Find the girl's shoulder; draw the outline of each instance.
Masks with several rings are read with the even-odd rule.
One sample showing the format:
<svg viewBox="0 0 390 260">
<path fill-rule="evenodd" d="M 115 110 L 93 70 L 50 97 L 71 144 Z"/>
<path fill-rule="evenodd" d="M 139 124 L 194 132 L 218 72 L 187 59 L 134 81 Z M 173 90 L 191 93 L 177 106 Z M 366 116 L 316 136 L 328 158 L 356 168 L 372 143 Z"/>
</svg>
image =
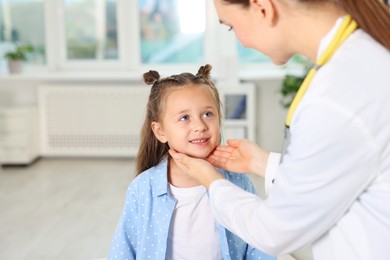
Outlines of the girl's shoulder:
<svg viewBox="0 0 390 260">
<path fill-rule="evenodd" d="M 166 183 L 167 181 L 167 166 L 166 161 L 162 161 L 157 165 L 150 168 L 144 171 L 135 177 L 131 182 L 129 186 L 129 189 L 155 189 L 161 186 L 162 183 Z"/>
<path fill-rule="evenodd" d="M 244 173 L 238 173 L 232 172 L 225 170 L 217 168 L 217 169 L 225 178 L 225 179 L 242 188 L 245 190 L 252 190 L 253 186 L 251 181 L 248 175 Z"/>
<path fill-rule="evenodd" d="M 133 185 L 139 185 L 141 183 L 148 182 L 150 181 L 154 171 L 153 168 L 155 167 L 153 167 L 146 170 L 134 177 L 134 178 L 131 183 Z"/>
<path fill-rule="evenodd" d="M 166 178 L 167 171 L 166 167 L 160 167 L 160 165 L 158 165 L 153 167 L 152 167 L 144 171 L 138 175 L 133 179 L 133 182 L 137 183 L 142 182 L 148 182 L 164 177 Z"/>
<path fill-rule="evenodd" d="M 230 180 L 231 179 L 242 179 L 240 178 L 244 179 L 248 178 L 247 174 L 243 173 L 230 172 L 230 171 L 218 168 L 217 167 L 217 171 L 224 175 L 225 178 Z"/>
</svg>

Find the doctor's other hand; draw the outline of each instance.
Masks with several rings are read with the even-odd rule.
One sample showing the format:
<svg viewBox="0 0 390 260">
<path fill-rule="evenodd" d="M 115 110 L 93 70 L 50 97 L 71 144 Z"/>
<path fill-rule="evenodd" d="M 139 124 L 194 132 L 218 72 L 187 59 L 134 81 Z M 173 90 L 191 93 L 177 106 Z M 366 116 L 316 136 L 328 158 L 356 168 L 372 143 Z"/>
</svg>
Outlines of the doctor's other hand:
<svg viewBox="0 0 390 260">
<path fill-rule="evenodd" d="M 179 168 L 186 174 L 192 178 L 196 180 L 202 185 L 208 189 L 211 183 L 216 180 L 221 179 L 225 179 L 210 163 L 203 159 L 201 159 L 190 157 L 184 154 L 179 153 L 172 149 L 170 149 L 169 152 Z"/>
<path fill-rule="evenodd" d="M 261 148 L 256 144 L 246 139 L 227 139 L 227 145 L 218 146 L 209 156 L 207 159 L 210 163 L 219 168 L 228 170 L 228 171 L 240 173 L 249 173 L 258 175 L 264 177 L 269 155 L 269 152 Z"/>
</svg>

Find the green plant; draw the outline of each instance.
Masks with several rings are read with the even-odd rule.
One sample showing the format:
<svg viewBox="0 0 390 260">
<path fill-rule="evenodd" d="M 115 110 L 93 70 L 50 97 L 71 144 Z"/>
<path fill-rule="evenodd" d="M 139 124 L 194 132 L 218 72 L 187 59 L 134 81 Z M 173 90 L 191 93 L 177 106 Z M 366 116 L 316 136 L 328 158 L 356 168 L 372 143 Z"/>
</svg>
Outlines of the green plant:
<svg viewBox="0 0 390 260">
<path fill-rule="evenodd" d="M 4 56 L 7 60 L 17 60 L 26 61 L 27 59 L 27 54 L 30 53 L 34 52 L 34 47 L 30 45 L 19 45 L 21 46 L 17 46 L 15 50 L 6 52 Z"/>
<path fill-rule="evenodd" d="M 286 75 L 283 80 L 281 89 L 280 90 L 281 95 L 282 93 L 282 98 L 280 102 L 283 107 L 285 108 L 289 108 L 290 104 L 291 106 L 292 101 L 300 87 L 304 79 L 304 76 L 301 77 L 293 75 Z"/>
<path fill-rule="evenodd" d="M 308 60 L 302 56 L 294 56 L 294 58 L 295 62 L 301 65 L 303 69 L 303 73 L 302 75 L 298 75 L 286 74 L 286 75 L 283 80 L 282 83 L 280 90 L 282 97 L 280 101 L 281 105 L 285 108 L 289 108 L 293 100 L 303 81 L 313 64 Z"/>
</svg>

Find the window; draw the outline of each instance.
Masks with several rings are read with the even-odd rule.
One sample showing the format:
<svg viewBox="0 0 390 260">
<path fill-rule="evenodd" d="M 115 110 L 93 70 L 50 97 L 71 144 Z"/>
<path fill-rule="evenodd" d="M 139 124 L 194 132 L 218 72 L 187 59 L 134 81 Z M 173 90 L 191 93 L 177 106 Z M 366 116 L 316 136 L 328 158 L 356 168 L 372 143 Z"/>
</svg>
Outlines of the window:
<svg viewBox="0 0 390 260">
<path fill-rule="evenodd" d="M 205 2 L 198 0 L 140 0 L 139 3 L 141 35 L 141 57 L 142 63 L 152 64 L 171 63 L 197 63 L 203 61 L 203 46 L 205 26 Z"/>
<path fill-rule="evenodd" d="M 35 65 L 44 65 L 48 68 L 59 70 L 97 69 L 116 70 L 127 70 L 138 69 L 153 64 L 159 68 L 164 66 L 168 68 L 178 64 L 187 68 L 200 65 L 206 62 L 213 64 L 222 72 L 229 71 L 223 67 L 231 66 L 236 72 L 238 65 L 242 68 L 249 64 L 252 68 L 258 64 L 267 66 L 272 63 L 267 57 L 253 50 L 242 47 L 234 36 L 234 32 L 228 32 L 219 24 L 217 15 L 212 1 L 204 0 L 58 0 L 0 0 L 0 54 L 17 44 L 32 44 L 36 51 L 29 61 Z"/>
<path fill-rule="evenodd" d="M 116 4 L 116 0 L 64 0 L 63 4 L 65 24 L 66 46 L 67 60 L 105 60 L 118 59 L 117 21 Z"/>
<path fill-rule="evenodd" d="M 2 0 L 0 3 L 0 44 L 3 46 L 2 49 L 9 49 L 14 48 L 16 44 L 30 44 L 35 48 L 35 52 L 30 57 L 30 62 L 36 64 L 45 64 L 45 52 L 44 9 L 43 0 Z"/>
</svg>

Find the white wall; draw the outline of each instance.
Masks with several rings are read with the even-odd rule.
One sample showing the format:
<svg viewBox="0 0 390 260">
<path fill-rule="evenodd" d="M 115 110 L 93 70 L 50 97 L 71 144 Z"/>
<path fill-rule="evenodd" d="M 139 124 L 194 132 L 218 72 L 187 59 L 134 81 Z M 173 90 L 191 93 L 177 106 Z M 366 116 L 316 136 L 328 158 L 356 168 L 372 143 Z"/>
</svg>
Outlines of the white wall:
<svg viewBox="0 0 390 260">
<path fill-rule="evenodd" d="M 288 111 L 282 107 L 279 102 L 281 95 L 279 91 L 281 79 L 271 80 L 257 81 L 256 84 L 258 88 L 257 95 L 257 109 L 256 107 L 257 115 L 257 143 L 261 145 L 264 148 L 271 151 L 280 152 L 283 144 L 284 126 L 285 117 Z"/>
</svg>

